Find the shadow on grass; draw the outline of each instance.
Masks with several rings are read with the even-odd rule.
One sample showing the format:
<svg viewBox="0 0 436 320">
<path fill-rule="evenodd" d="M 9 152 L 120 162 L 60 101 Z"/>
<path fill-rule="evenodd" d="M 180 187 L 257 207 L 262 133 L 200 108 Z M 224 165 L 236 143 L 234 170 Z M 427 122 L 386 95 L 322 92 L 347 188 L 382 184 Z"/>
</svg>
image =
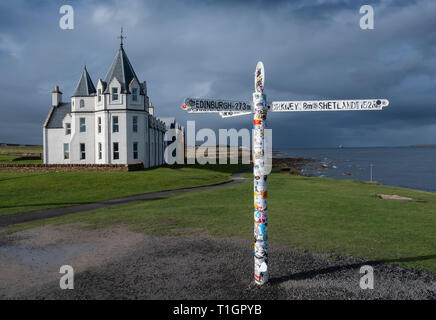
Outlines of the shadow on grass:
<svg viewBox="0 0 436 320">
<path fill-rule="evenodd" d="M 44 208 L 40 210 L 49 210 L 62 209 L 66 207 L 66 206 L 70 207 L 71 206 L 93 204 L 102 204 L 105 208 L 109 204 L 115 203 L 117 204 L 121 203 L 140 202 L 146 202 L 154 200 L 160 200 L 168 198 L 167 196 L 157 196 L 152 198 L 146 199 L 130 199 L 139 196 L 146 195 L 146 193 L 142 194 L 110 199 L 93 201 L 73 202 L 60 202 L 46 203 L 24 204 L 12 206 L 0 206 L 0 209 L 18 208 L 25 207 L 38 207 L 57 206 L 61 207 Z M 30 212 L 23 212 L 21 213 L 15 213 L 18 214 L 24 214 Z M 41 211 L 37 209 L 33 211 Z M 175 191 L 174 189 L 169 191 Z M 165 190 L 161 192 L 166 192 Z"/>
<path fill-rule="evenodd" d="M 44 203 L 22 204 L 10 206 L 0 206 L 0 209 L 5 209 L 27 207 L 38 207 L 45 206 L 43 207 L 50 206 L 69 206 L 87 204 L 94 203 L 100 201 L 89 201 L 87 202 L 62 202 Z"/>
<path fill-rule="evenodd" d="M 50 174 L 52 172 L 44 172 L 40 173 L 24 174 L 23 175 L 11 177 L 9 178 L 4 178 L 0 179 L 0 182 L 11 180 L 21 179 L 31 177 L 46 175 Z M 12 170 L 11 172 L 13 172 Z"/>
<path fill-rule="evenodd" d="M 98 202 L 78 203 L 77 202 L 77 206 L 67 206 L 61 207 L 47 208 L 25 212 L 19 213 L 0 215 L 0 227 L 8 227 L 6 226 L 38 220 L 54 218 L 77 213 L 88 212 L 105 208 L 109 208 L 114 206 L 131 202 L 153 201 L 160 200 L 167 197 L 155 197 L 157 198 L 146 199 L 142 199 L 130 201 L 127 199 L 120 199 L 120 201 L 116 201 L 110 200 Z M 58 203 L 53 205 L 58 205 Z"/>
<path fill-rule="evenodd" d="M 302 280 L 311 279 L 319 275 L 328 274 L 337 272 L 350 270 L 357 269 L 365 265 L 376 266 L 382 264 L 412 262 L 422 261 L 436 259 L 436 255 L 428 255 L 424 256 L 408 257 L 404 258 L 392 259 L 370 260 L 357 263 L 329 267 L 327 268 L 311 270 L 292 274 L 285 276 L 270 279 L 270 284 L 279 284 L 287 281 L 294 280 Z"/>
</svg>

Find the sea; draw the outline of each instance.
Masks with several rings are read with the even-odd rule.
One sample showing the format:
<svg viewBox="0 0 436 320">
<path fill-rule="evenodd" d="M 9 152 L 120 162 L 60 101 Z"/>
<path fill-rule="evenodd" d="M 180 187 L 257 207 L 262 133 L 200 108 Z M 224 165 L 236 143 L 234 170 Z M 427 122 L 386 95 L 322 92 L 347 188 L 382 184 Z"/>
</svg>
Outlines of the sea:
<svg viewBox="0 0 436 320">
<path fill-rule="evenodd" d="M 327 177 L 337 179 L 352 179 L 364 181 L 374 181 L 386 185 L 417 189 L 430 192 L 436 192 L 436 146 L 420 146 L 418 147 L 382 147 L 352 148 L 300 149 L 280 150 L 274 151 L 274 157 L 291 158 L 299 157 L 316 159 L 316 162 L 310 163 L 304 167 L 302 173 L 320 177 Z"/>
</svg>

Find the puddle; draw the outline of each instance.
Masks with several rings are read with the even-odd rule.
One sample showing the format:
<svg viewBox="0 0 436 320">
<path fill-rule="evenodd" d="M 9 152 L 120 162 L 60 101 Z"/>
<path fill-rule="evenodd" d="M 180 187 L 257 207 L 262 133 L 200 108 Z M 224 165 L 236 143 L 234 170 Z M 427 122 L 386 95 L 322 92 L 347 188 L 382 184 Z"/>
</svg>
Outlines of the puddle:
<svg viewBox="0 0 436 320">
<path fill-rule="evenodd" d="M 40 247 L 32 247 L 13 245 L 0 247 L 0 253 L 17 262 L 28 267 L 38 269 L 49 269 L 58 268 L 68 262 L 72 258 L 82 254 L 95 246 L 89 243 L 85 243 L 81 244 L 73 244 L 51 245 Z"/>
</svg>

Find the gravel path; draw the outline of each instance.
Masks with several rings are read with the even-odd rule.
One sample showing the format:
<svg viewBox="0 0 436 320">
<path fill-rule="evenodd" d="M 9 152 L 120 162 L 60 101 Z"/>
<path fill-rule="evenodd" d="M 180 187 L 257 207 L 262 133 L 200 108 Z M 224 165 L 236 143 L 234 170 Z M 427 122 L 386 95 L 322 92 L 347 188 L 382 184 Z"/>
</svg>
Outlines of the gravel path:
<svg viewBox="0 0 436 320">
<path fill-rule="evenodd" d="M 187 192 L 204 190 L 221 187 L 234 185 L 242 183 L 247 179 L 241 177 L 241 173 L 236 173 L 230 176 L 230 180 L 225 182 L 204 186 L 183 188 L 179 189 L 155 192 L 114 199 L 103 201 L 65 207 L 45 209 L 22 213 L 13 214 L 0 216 L 0 227 L 5 227 L 9 225 L 44 219 L 61 216 L 69 214 L 89 211 L 132 202 L 143 200 L 149 200 L 156 199 Z"/>
<path fill-rule="evenodd" d="M 95 230 L 83 230 L 70 225 L 39 227 L 0 238 L 0 298 L 51 299 L 337 299 L 436 299 L 436 276 L 425 271 L 403 269 L 399 266 L 353 259 L 328 259 L 321 255 L 299 251 L 270 242 L 270 260 L 271 282 L 263 287 L 256 286 L 251 282 L 253 269 L 252 244 L 250 240 L 214 238 L 205 236 L 188 236 L 180 237 L 152 236 L 130 232 L 122 228 Z M 59 285 L 59 267 L 64 264 L 72 265 L 75 271 L 75 290 L 60 290 Z M 373 266 L 375 277 L 373 290 L 362 290 L 359 285 L 360 277 L 359 268 L 366 264 Z"/>
</svg>

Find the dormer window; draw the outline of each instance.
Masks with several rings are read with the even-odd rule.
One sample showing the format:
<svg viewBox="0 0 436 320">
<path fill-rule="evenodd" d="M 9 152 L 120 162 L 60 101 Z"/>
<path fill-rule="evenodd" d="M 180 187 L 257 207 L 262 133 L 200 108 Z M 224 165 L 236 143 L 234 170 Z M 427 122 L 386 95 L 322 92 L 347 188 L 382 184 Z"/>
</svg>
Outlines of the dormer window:
<svg viewBox="0 0 436 320">
<path fill-rule="evenodd" d="M 118 88 L 112 88 L 112 99 L 113 101 L 118 100 Z"/>
<path fill-rule="evenodd" d="M 101 102 L 101 94 L 102 90 L 100 89 L 98 89 L 98 102 Z"/>
<path fill-rule="evenodd" d="M 81 99 L 80 102 L 80 108 L 84 108 L 85 104 L 84 99 Z"/>
<path fill-rule="evenodd" d="M 132 88 L 132 101 L 137 101 L 138 99 L 138 89 L 136 88 Z"/>
</svg>

